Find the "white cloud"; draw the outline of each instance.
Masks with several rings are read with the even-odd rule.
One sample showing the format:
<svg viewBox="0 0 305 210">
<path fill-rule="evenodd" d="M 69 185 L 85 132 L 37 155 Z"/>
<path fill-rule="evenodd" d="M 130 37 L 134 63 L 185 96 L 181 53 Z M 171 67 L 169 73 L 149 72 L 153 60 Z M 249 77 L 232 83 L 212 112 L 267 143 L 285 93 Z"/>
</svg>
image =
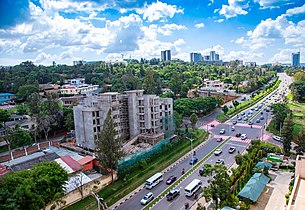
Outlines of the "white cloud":
<svg viewBox="0 0 305 210">
<path fill-rule="evenodd" d="M 230 0 L 228 1 L 229 5 L 222 5 L 222 7 L 219 11 L 220 16 L 221 15 L 224 15 L 226 18 L 227 19 L 234 17 L 235 17 L 238 15 L 245 15 L 249 12 L 244 9 L 247 9 L 249 6 L 249 1 L 247 0 Z M 218 11 L 219 10 L 215 10 L 214 13 Z"/>
<path fill-rule="evenodd" d="M 203 28 L 205 26 L 204 23 L 199 23 L 194 26 L 199 29 L 199 28 Z"/>
<path fill-rule="evenodd" d="M 254 61 L 258 59 L 263 57 L 264 54 L 262 53 L 256 53 L 249 51 L 230 51 L 229 53 L 223 56 L 223 59 L 229 61 L 238 59 L 246 61 Z"/>
<path fill-rule="evenodd" d="M 46 63 L 50 63 L 50 59 L 53 57 L 49 54 L 45 54 L 47 53 L 43 52 L 41 53 L 34 59 L 34 63 L 37 64 Z"/>
<path fill-rule="evenodd" d="M 166 24 L 163 26 L 158 28 L 158 32 L 164 35 L 164 36 L 168 36 L 172 35 L 173 32 L 171 31 L 178 30 L 185 30 L 187 29 L 186 26 L 182 25 L 172 24 Z"/>
<path fill-rule="evenodd" d="M 220 23 L 224 22 L 224 19 L 220 19 L 213 21 L 216 22 Z"/>
<path fill-rule="evenodd" d="M 303 6 L 290 9 L 287 10 L 286 13 L 287 16 L 291 16 L 299 14 L 301 14 L 305 13 L 305 3 Z"/>
<path fill-rule="evenodd" d="M 218 45 L 214 46 L 212 48 L 208 48 L 204 49 L 201 53 L 203 56 L 208 55 L 210 55 L 210 51 L 214 51 L 218 54 L 220 55 L 224 55 L 224 49 L 221 45 Z"/>
<path fill-rule="evenodd" d="M 155 2 L 150 5 L 145 5 L 144 8 L 140 9 L 136 9 L 137 13 L 142 14 L 143 14 L 143 19 L 148 21 L 151 22 L 159 20 L 166 21 L 166 19 L 167 17 L 172 18 L 175 14 L 182 13 L 183 15 L 183 9 L 178 8 L 176 5 L 169 5 L 169 4 L 158 1 L 156 2 Z"/>
<path fill-rule="evenodd" d="M 263 9 L 272 8 L 270 9 L 274 8 L 278 8 L 283 5 L 290 4 L 291 2 L 291 0 L 254 0 L 254 2 L 259 4 L 262 8 Z"/>
</svg>

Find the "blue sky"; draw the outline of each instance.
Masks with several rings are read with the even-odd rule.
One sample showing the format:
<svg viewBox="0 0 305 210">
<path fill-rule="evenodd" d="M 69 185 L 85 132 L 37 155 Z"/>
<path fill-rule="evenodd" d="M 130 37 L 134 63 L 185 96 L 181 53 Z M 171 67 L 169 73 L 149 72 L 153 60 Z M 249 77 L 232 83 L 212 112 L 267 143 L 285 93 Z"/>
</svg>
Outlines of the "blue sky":
<svg viewBox="0 0 305 210">
<path fill-rule="evenodd" d="M 277 62 L 286 63 L 291 62 L 291 53 L 301 49 L 301 62 L 305 62 L 305 0 L 161 0 L 157 1 L 117 0 L 0 0 L 0 65 L 14 65 L 26 60 L 30 60 L 37 64 L 51 65 L 52 61 L 61 64 L 67 64 L 71 65 L 73 60 L 83 60 L 87 61 L 100 60 L 120 60 L 123 54 L 124 58 L 160 58 L 160 50 L 171 49 L 173 58 L 177 58 L 189 61 L 189 52 L 199 52 L 205 55 L 212 49 L 219 53 L 222 60 L 229 61 L 235 59 L 240 59 L 246 61 L 255 61 L 260 64 Z"/>
</svg>

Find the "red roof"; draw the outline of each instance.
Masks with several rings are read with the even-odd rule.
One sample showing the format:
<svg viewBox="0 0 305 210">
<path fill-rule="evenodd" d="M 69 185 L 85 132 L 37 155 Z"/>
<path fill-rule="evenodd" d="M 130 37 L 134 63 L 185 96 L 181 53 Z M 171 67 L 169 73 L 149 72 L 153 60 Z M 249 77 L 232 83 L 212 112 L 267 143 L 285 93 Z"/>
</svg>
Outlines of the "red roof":
<svg viewBox="0 0 305 210">
<path fill-rule="evenodd" d="M 7 166 L 4 166 L 0 164 L 0 176 L 1 176 L 5 174 L 9 171 L 6 167 Z"/>
<path fill-rule="evenodd" d="M 65 156 L 60 157 L 62 161 L 63 161 L 71 168 L 75 171 L 78 171 L 82 169 L 82 165 L 71 157 L 72 156 L 67 155 Z"/>
<path fill-rule="evenodd" d="M 84 165 L 89 162 L 95 159 L 96 158 L 94 158 L 90 156 L 85 156 L 85 157 L 79 160 L 78 159 L 78 163 L 81 163 L 79 164 Z"/>
</svg>

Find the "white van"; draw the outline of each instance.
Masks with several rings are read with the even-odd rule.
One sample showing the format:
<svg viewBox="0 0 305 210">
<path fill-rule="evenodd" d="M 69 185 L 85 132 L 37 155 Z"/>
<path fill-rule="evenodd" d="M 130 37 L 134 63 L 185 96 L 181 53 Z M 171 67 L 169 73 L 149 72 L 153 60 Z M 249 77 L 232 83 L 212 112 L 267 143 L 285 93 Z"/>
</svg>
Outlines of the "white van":
<svg viewBox="0 0 305 210">
<path fill-rule="evenodd" d="M 189 197 L 190 197 L 197 191 L 201 188 L 202 184 L 202 182 L 198 179 L 194 179 L 190 184 L 186 186 L 184 192 L 185 190 L 185 195 Z"/>
<path fill-rule="evenodd" d="M 162 181 L 163 181 L 163 174 L 161 173 L 157 173 L 151 177 L 147 180 L 146 181 L 145 185 L 147 189 L 151 189 L 155 186 Z"/>
<path fill-rule="evenodd" d="M 241 137 L 242 140 L 244 140 L 248 137 L 247 136 L 246 134 L 242 134 Z"/>
</svg>

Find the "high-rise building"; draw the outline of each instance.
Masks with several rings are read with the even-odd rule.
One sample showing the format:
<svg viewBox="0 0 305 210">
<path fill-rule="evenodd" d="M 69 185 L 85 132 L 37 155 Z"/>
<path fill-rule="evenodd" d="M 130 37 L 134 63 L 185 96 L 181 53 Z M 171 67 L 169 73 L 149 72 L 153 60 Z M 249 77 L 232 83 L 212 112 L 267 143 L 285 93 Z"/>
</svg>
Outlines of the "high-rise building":
<svg viewBox="0 0 305 210">
<path fill-rule="evenodd" d="M 164 50 L 166 51 L 161 51 L 161 61 L 170 61 L 171 59 L 171 51 L 169 50 Z"/>
<path fill-rule="evenodd" d="M 203 61 L 210 61 L 210 56 L 208 55 L 203 57 Z"/>
<path fill-rule="evenodd" d="M 219 54 L 215 54 L 215 61 L 219 61 Z"/>
<path fill-rule="evenodd" d="M 298 53 L 292 53 L 292 66 L 300 66 L 300 52 L 296 52 Z"/>
<path fill-rule="evenodd" d="M 96 96 L 88 96 L 76 106 L 73 108 L 76 140 L 77 144 L 82 147 L 87 148 L 94 149 L 95 145 L 94 141 L 103 127 L 108 111 L 111 110 L 111 115 L 115 125 L 116 137 L 121 139 L 125 142 L 138 136 L 144 141 L 153 144 L 164 138 L 164 130 L 166 129 L 167 117 L 170 117 L 173 113 L 173 102 L 171 98 L 161 98 L 155 95 L 151 95 L 143 94 L 144 90 L 130 90 L 122 94 L 115 92 L 104 93 Z"/>
<path fill-rule="evenodd" d="M 194 52 L 190 53 L 190 61 L 195 63 L 203 60 L 202 55 L 199 53 L 192 53 Z"/>
<path fill-rule="evenodd" d="M 210 51 L 210 61 L 215 61 L 216 59 L 215 60 L 216 55 L 215 51 Z"/>
</svg>

